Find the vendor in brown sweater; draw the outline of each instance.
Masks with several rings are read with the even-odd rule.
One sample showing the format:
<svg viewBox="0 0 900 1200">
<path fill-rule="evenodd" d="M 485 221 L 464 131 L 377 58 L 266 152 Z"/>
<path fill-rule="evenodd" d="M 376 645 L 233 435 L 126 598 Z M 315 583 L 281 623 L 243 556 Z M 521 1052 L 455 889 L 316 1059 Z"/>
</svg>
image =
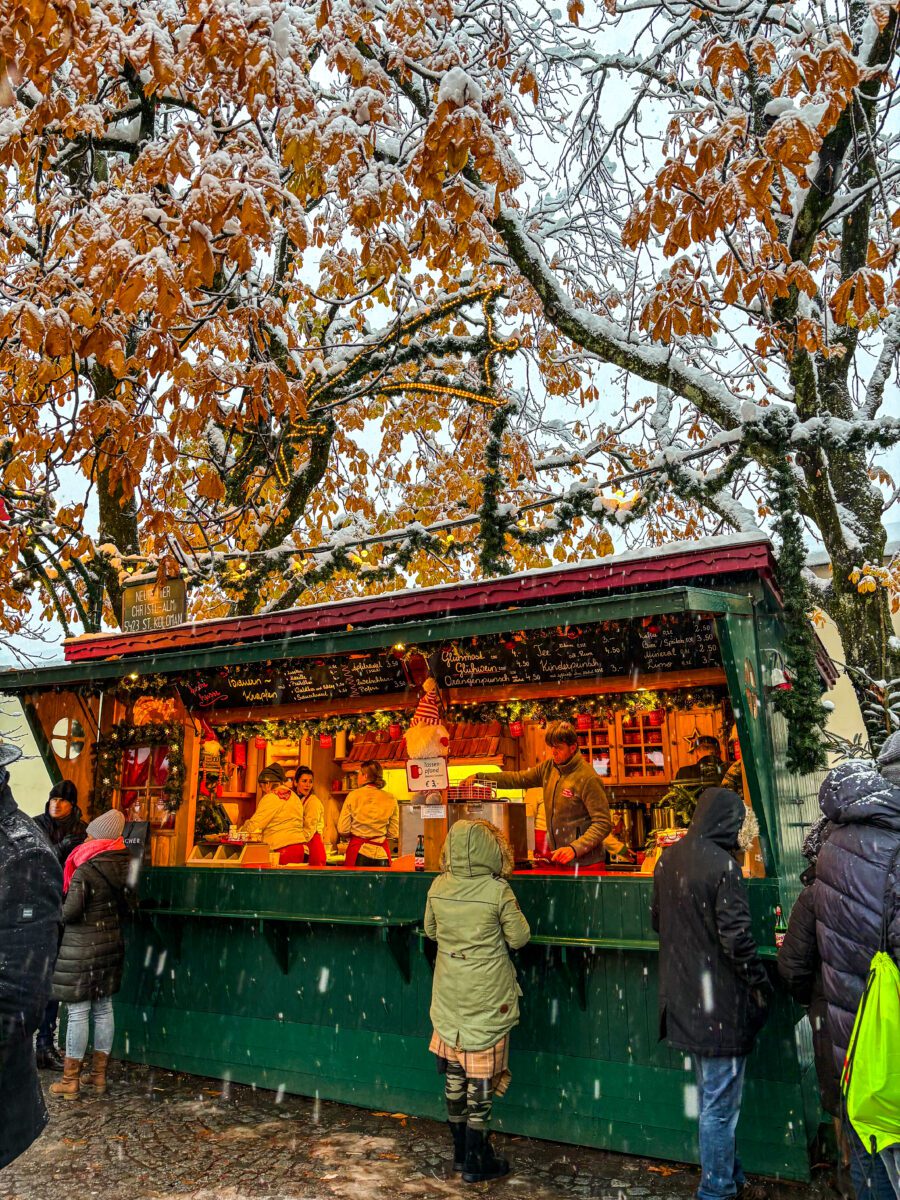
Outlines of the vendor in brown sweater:
<svg viewBox="0 0 900 1200">
<path fill-rule="evenodd" d="M 483 773 L 472 776 L 465 782 L 490 781 L 499 787 L 542 788 L 547 828 L 547 840 L 551 860 L 560 865 L 567 865 L 577 858 L 579 866 L 594 865 L 604 859 L 604 841 L 610 832 L 611 820 L 607 796 L 598 776 L 579 751 L 577 732 L 568 722 L 554 722 L 547 727 L 544 739 L 552 757 L 532 768 L 518 772 Z"/>
</svg>

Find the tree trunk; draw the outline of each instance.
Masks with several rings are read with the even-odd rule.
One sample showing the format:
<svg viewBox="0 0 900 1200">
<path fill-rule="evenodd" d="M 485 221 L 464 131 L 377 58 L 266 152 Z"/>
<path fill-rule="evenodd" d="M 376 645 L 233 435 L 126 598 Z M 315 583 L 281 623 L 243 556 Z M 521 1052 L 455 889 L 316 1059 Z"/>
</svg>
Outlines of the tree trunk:
<svg viewBox="0 0 900 1200">
<path fill-rule="evenodd" d="M 107 462 L 96 470 L 99 517 L 98 541 L 100 545 L 108 543 L 114 544 L 120 554 L 132 555 L 139 553 L 138 512 L 134 499 L 125 499 L 120 487 L 112 481 L 111 464 Z M 109 600 L 117 624 L 121 624 L 122 590 L 117 572 L 105 557 L 97 561 L 101 585 L 98 607 L 101 611 L 93 613 L 97 631 L 102 626 L 102 600 L 104 591 Z M 106 368 L 97 368 L 93 373 L 93 385 L 98 399 L 114 396 L 116 380 Z M 98 447 L 98 458 L 103 452 L 102 442 Z"/>
<path fill-rule="evenodd" d="M 888 590 L 879 584 L 874 592 L 860 593 L 848 577 L 857 563 L 842 561 L 837 557 L 833 562 L 833 574 L 831 590 L 827 603 L 827 611 L 834 621 L 841 638 L 847 672 L 858 699 L 871 748 L 876 753 L 888 732 L 892 731 L 886 712 L 878 713 L 877 694 L 887 681 L 900 677 L 900 654 L 892 646 L 893 629 Z"/>
</svg>

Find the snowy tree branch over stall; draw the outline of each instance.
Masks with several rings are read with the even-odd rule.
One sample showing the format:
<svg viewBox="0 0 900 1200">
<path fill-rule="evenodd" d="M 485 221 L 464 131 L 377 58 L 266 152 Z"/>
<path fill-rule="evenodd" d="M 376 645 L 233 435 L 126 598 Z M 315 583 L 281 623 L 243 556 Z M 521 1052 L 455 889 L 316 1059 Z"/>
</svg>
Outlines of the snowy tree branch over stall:
<svg viewBox="0 0 900 1200">
<path fill-rule="evenodd" d="M 900 440 L 896 403 L 900 130 L 894 111 L 899 7 L 881 0 L 843 0 L 837 6 L 614 0 L 596 8 L 571 0 L 565 15 L 540 3 L 328 0 L 315 4 L 147 0 L 135 10 L 113 0 L 49 5 L 47 52 L 26 51 L 30 9 L 17 5 L 2 48 L 8 67 L 0 145 L 5 174 L 0 366 L 8 440 L 0 451 L 0 484 L 14 553 L 2 569 L 8 621 L 26 621 L 31 587 L 65 620 L 90 629 L 112 614 L 126 568 L 189 572 L 198 611 L 250 611 L 357 586 L 387 587 L 395 571 L 429 583 L 472 569 L 488 573 L 609 547 L 600 518 L 629 521 L 651 539 L 784 521 L 774 508 L 788 496 L 831 555 L 833 580 L 813 596 L 792 578 L 793 609 L 818 602 L 839 624 L 849 665 L 875 680 L 900 676 L 889 629 L 899 572 L 884 560 L 884 513 L 894 494 L 878 454 Z M 611 514 L 592 481 L 642 471 L 638 501 Z M 440 525 L 457 513 L 480 517 L 451 540 Z M 413 538 L 369 540 L 411 528 Z M 783 558 L 799 572 L 796 543 Z"/>
</svg>

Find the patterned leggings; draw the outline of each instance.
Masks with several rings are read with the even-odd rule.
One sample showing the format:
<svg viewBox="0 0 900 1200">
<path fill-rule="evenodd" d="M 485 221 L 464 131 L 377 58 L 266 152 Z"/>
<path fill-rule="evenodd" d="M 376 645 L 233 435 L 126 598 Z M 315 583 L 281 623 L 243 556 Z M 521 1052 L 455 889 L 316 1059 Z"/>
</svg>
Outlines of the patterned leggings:
<svg viewBox="0 0 900 1200">
<path fill-rule="evenodd" d="M 493 1092 L 491 1079 L 468 1078 L 460 1063 L 448 1060 L 446 1064 L 445 1093 L 449 1121 L 454 1124 L 468 1122 L 472 1127 L 486 1130 L 490 1124 L 492 1112 Z"/>
</svg>

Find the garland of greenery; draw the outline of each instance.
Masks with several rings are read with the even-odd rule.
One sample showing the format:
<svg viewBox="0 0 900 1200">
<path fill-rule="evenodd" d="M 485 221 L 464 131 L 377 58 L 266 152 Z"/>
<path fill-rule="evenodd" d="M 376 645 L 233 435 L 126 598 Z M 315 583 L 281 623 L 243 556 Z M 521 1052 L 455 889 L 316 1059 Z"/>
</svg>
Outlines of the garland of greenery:
<svg viewBox="0 0 900 1200">
<path fill-rule="evenodd" d="M 545 699 L 474 703 L 470 705 L 454 705 L 442 715 L 449 724 L 472 723 L 485 724 L 497 721 L 508 726 L 511 721 L 528 720 L 545 724 L 555 721 L 571 721 L 579 713 L 589 713 L 598 721 L 609 720 L 618 712 L 629 714 L 665 709 L 669 711 L 686 711 L 696 707 L 713 707 L 721 701 L 722 693 L 712 688 L 703 687 L 662 692 L 648 691 L 611 693 L 577 699 Z M 226 725 L 217 725 L 212 717 L 212 726 L 220 743 L 226 748 L 233 743 L 260 737 L 268 741 L 291 740 L 345 732 L 355 736 L 365 733 L 387 731 L 391 725 L 397 725 L 405 732 L 412 715 L 410 711 L 378 710 L 374 712 L 307 718 L 276 718 Z"/>
<path fill-rule="evenodd" d="M 513 410 L 513 405 L 505 405 L 496 411 L 491 421 L 485 451 L 485 470 L 482 482 L 482 502 L 480 510 L 479 565 L 483 576 L 490 578 L 509 574 L 511 569 L 505 542 L 504 522 L 502 518 L 499 498 L 505 485 L 502 469 L 503 455 L 502 444 Z"/>
<path fill-rule="evenodd" d="M 95 787 L 90 800 L 91 812 L 95 807 L 97 800 L 111 789 L 121 789 L 123 760 L 127 750 L 139 748 L 166 746 L 168 753 L 168 775 L 162 791 L 164 805 L 169 812 L 176 812 L 183 801 L 186 776 L 186 767 L 183 748 L 184 740 L 184 728 L 177 723 L 134 726 L 127 722 L 121 722 L 97 738 L 95 746 Z"/>
<path fill-rule="evenodd" d="M 828 714 L 822 703 L 822 684 L 817 662 L 814 638 L 808 615 L 813 606 L 804 574 L 806 555 L 796 483 L 790 462 L 784 454 L 769 471 L 774 485 L 774 527 L 780 541 L 777 565 L 779 584 L 783 595 L 784 649 L 792 684 L 791 690 L 773 692 L 773 705 L 784 716 L 787 726 L 786 766 L 791 773 L 804 774 L 823 770 L 827 764 L 823 731 Z"/>
</svg>

